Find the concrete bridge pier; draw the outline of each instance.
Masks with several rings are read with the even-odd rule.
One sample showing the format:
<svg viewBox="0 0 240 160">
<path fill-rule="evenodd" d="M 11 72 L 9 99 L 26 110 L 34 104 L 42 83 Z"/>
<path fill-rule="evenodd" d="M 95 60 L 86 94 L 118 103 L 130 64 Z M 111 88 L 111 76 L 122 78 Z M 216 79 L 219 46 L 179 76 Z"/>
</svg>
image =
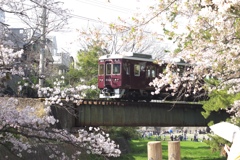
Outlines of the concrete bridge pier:
<svg viewBox="0 0 240 160">
<path fill-rule="evenodd" d="M 74 106 L 66 105 L 63 106 L 65 107 L 54 105 L 52 105 L 51 108 L 52 116 L 53 114 L 54 118 L 58 120 L 58 123 L 55 124 L 55 127 L 61 129 L 65 129 L 69 131 L 71 131 L 75 126 L 76 117 L 75 110 Z"/>
</svg>

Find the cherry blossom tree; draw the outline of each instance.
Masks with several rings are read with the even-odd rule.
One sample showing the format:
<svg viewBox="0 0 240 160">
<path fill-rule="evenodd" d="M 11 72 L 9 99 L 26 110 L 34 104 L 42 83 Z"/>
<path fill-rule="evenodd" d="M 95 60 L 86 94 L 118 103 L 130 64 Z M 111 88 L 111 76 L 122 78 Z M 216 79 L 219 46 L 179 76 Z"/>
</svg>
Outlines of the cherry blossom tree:
<svg viewBox="0 0 240 160">
<path fill-rule="evenodd" d="M 123 19 L 119 17 L 116 22 L 107 23 L 100 19 L 98 25 L 92 25 L 87 28 L 83 28 L 79 29 L 79 38 L 78 40 L 80 44 L 84 49 L 88 49 L 89 46 L 96 46 L 102 49 L 103 54 L 117 54 L 125 51 L 129 51 L 139 53 L 152 54 L 155 58 L 156 56 L 161 57 L 164 53 L 168 44 L 160 44 L 158 40 L 159 38 L 162 39 L 162 36 L 155 32 L 151 32 L 147 26 L 139 26 L 139 20 L 134 18 Z M 134 15 L 138 17 L 138 14 Z"/>
<path fill-rule="evenodd" d="M 22 53 L 22 50 L 14 52 L 13 49 L 3 46 L 5 45 L 0 45 L 0 94 L 5 89 L 7 84 L 6 83 L 10 78 L 13 75 L 24 75 L 24 72 L 22 67 L 17 65 L 17 62 L 21 62 L 20 61 Z"/>
<path fill-rule="evenodd" d="M 58 144 L 63 143 L 67 143 L 73 145 L 76 151 L 73 155 L 68 155 L 59 151 L 57 148 L 53 149 L 51 154 L 48 158 L 73 159 L 77 159 L 83 149 L 87 150 L 87 153 L 92 154 L 98 154 L 102 156 L 119 156 L 121 152 L 120 151 L 114 141 L 110 140 L 109 135 L 104 133 L 98 128 L 94 128 L 90 127 L 89 129 L 91 133 L 83 129 L 79 130 L 77 135 L 69 133 L 68 131 L 61 129 L 56 129 L 53 125 L 59 121 L 54 118 L 51 114 L 50 105 L 55 104 L 62 106 L 62 99 L 64 98 L 67 102 L 71 101 L 79 105 L 84 95 L 81 94 L 81 91 L 89 87 L 79 86 L 75 88 L 61 89 L 61 84 L 64 81 L 55 81 L 55 88 L 40 88 L 39 91 L 40 92 L 47 97 L 45 101 L 45 105 L 25 106 L 19 105 L 18 99 L 6 97 L 5 99 L 1 98 L 0 105 L 1 112 L 0 115 L 1 120 L 0 125 L 0 136 L 1 142 L 0 144 L 19 157 L 22 157 L 22 152 L 32 153 L 37 152 L 33 149 L 40 143 L 41 144 L 43 143 L 52 147 L 49 143 L 54 141 Z M 4 50 L 1 48 L 2 53 L 8 54 L 8 58 L 12 55 L 18 58 L 19 53 L 11 53 L 12 50 Z M 14 58 L 10 59 L 4 59 L 5 64 L 11 63 Z M 17 72 L 13 74 L 19 74 Z M 47 149 L 50 147 L 46 147 Z"/>
<path fill-rule="evenodd" d="M 38 63 L 40 58 L 39 54 L 44 53 L 43 59 L 44 63 L 44 67 L 48 69 L 45 70 L 45 75 L 50 75 L 49 71 L 53 71 L 49 64 L 50 61 L 52 61 L 52 57 L 49 55 L 51 49 L 48 44 L 46 38 L 49 33 L 53 31 L 57 31 L 62 28 L 66 25 L 68 21 L 67 21 L 70 17 L 70 11 L 63 7 L 63 2 L 55 0 L 16 0 L 18 1 L 12 0 L 7 1 L 0 1 L 0 10 L 7 15 L 15 16 L 24 27 L 21 34 L 25 37 L 17 36 L 13 32 L 12 34 L 12 30 L 7 28 L 1 33 L 1 40 L 11 39 L 13 41 L 22 42 L 25 44 L 20 48 L 16 48 L 19 43 L 12 43 L 10 48 L 19 49 L 24 49 L 24 63 L 17 65 L 22 65 L 28 73 L 32 73 L 35 77 L 39 71 Z M 34 82 L 32 81 L 28 77 L 29 81 Z"/>
<path fill-rule="evenodd" d="M 141 16 L 144 18 L 137 18 L 141 21 L 140 26 L 152 23 L 159 26 L 159 32 L 164 33 L 166 39 L 172 40 L 172 49 L 168 55 L 167 64 L 165 71 L 149 85 L 156 87 L 155 94 L 159 94 L 162 90 L 166 89 L 174 95 L 187 97 L 191 95 L 197 95 L 202 93 L 206 93 L 209 99 L 202 104 L 206 112 L 202 114 L 206 117 L 213 111 L 217 111 L 223 109 L 232 114 L 231 122 L 240 126 L 240 118 L 239 113 L 240 107 L 239 98 L 240 100 L 239 73 L 240 66 L 239 59 L 239 38 L 240 2 L 236 0 L 160 0 L 153 6 L 149 8 L 149 13 Z M 181 72 L 181 69 L 176 67 L 176 62 L 171 61 L 176 58 L 181 59 L 191 65 Z M 166 59 L 157 61 L 161 65 L 166 64 Z M 222 141 L 220 140 L 217 145 Z"/>
<path fill-rule="evenodd" d="M 7 1 L 1 1 L 0 4 L 0 9 L 4 12 L 8 14 L 12 14 L 16 16 L 20 19 L 23 24 L 25 24 L 27 29 L 31 29 L 33 37 L 28 39 L 27 43 L 32 43 L 37 40 L 34 36 L 38 35 L 38 39 L 39 37 L 40 39 L 42 34 L 48 35 L 47 34 L 52 31 L 56 31 L 60 29 L 62 29 L 63 26 L 67 24 L 67 20 L 71 17 L 69 15 L 70 11 L 68 9 L 64 8 L 63 7 L 63 2 L 54 0 L 9 0 Z M 44 34 L 42 31 L 43 25 L 43 21 L 44 21 L 46 20 L 45 28 L 46 27 Z M 43 15 L 43 11 L 44 7 L 46 10 L 46 16 Z"/>
<path fill-rule="evenodd" d="M 225 90 L 229 94 L 235 94 L 239 93 L 239 29 L 240 7 L 239 1 L 231 0 L 226 1 L 220 0 L 210 0 L 212 1 L 202 0 L 195 1 L 189 0 L 167 0 L 165 1 L 158 1 L 155 5 L 151 7 L 148 16 L 144 15 L 145 18 L 138 18 L 141 20 L 140 24 L 145 25 L 151 22 L 158 24 L 167 38 L 172 40 L 174 48 L 168 56 L 174 58 L 180 58 L 191 65 L 192 67 L 187 68 L 182 74 L 177 69 L 173 71 L 172 62 L 167 67 L 165 73 L 162 74 L 150 84 L 156 88 L 155 94 L 158 94 L 167 85 L 168 85 L 167 89 L 172 91 L 176 95 L 180 90 L 184 90 L 183 94 L 186 96 L 197 93 L 200 91 L 207 91 L 211 98 L 211 93 Z M 238 103 L 237 100 L 233 105 L 235 109 Z M 164 63 L 159 59 L 159 65 Z M 224 108 L 231 107 L 231 105 L 229 105 Z"/>
<path fill-rule="evenodd" d="M 44 144 L 46 150 L 50 150 L 49 158 L 54 159 L 78 159 L 81 152 L 85 151 L 89 154 L 95 154 L 107 157 L 116 157 L 120 155 L 120 151 L 117 144 L 109 138 L 109 135 L 105 133 L 98 128 L 89 127 L 88 130 L 80 129 L 77 134 L 73 134 L 66 130 L 57 128 L 53 126 L 59 121 L 51 115 L 50 105 L 55 104 L 62 106 L 61 99 L 65 99 L 66 102 L 71 101 L 79 105 L 84 95 L 82 91 L 89 87 L 83 86 L 78 86 L 75 88 L 69 88 L 65 89 L 61 87 L 61 81 L 56 81 L 53 88 L 38 88 L 38 86 L 32 86 L 39 89 L 39 93 L 46 97 L 45 105 L 36 105 L 32 106 L 20 104 L 20 101 L 12 97 L 2 97 L 0 100 L 0 111 L 1 109 L 0 118 L 0 147 L 4 148 L 19 157 L 25 158 L 23 154 L 30 153 L 36 153 L 37 147 L 39 145 Z M 23 68 L 18 65 L 21 61 L 23 50 L 17 51 L 11 48 L 11 43 L 4 41 L 1 36 L 0 46 L 0 79 L 3 83 L 12 75 L 17 75 L 24 76 Z M 26 1 L 28 0 L 15 1 L 0 1 L 0 9 L 6 12 L 15 14 L 19 16 L 23 19 L 27 18 L 29 21 L 28 12 L 32 9 L 36 9 L 39 5 L 43 7 L 48 7 L 49 11 L 56 14 L 62 11 L 58 8 L 51 8 L 52 5 L 58 3 L 53 1 L 47 1 L 48 5 L 41 5 L 42 1 L 34 0 Z M 67 151 L 60 150 L 57 146 L 63 144 L 68 144 L 74 148 L 74 154 L 68 154 Z M 33 3 L 35 5 L 30 5 L 29 3 Z M 9 157 L 6 154 L 6 159 Z M 2 35 L 6 33 L 1 32 Z"/>
<path fill-rule="evenodd" d="M 218 95 L 217 100 L 222 99 L 220 93 L 224 91 L 230 96 L 238 94 L 240 89 L 239 82 L 239 31 L 240 5 L 239 1 L 233 0 L 199 0 L 195 1 L 191 0 L 166 0 L 162 1 L 156 1 L 155 5 L 149 7 L 149 13 L 139 14 L 128 21 L 119 18 L 119 22 L 111 23 L 109 26 L 110 30 L 109 34 L 100 34 L 104 31 L 98 28 L 98 32 L 91 28 L 88 32 L 82 32 L 82 37 L 88 40 L 94 40 L 91 42 L 99 43 L 99 45 L 110 49 L 108 42 L 121 42 L 120 45 L 125 43 L 133 45 L 135 41 L 138 46 L 148 38 L 143 34 L 147 27 L 161 44 L 170 39 L 172 43 L 172 47 L 167 54 L 168 59 L 159 59 L 159 65 L 163 65 L 168 64 L 164 72 L 159 75 L 150 85 L 156 88 L 155 94 L 159 94 L 164 89 L 172 92 L 173 95 L 180 97 L 188 97 L 192 95 L 197 98 L 204 96 L 212 97 Z M 235 108 L 230 111 L 238 111 L 237 103 L 238 95 L 227 103 L 220 102 L 226 105 L 209 107 L 208 102 L 212 104 L 212 101 L 204 102 L 207 111 L 211 111 L 220 109 Z M 176 57 L 189 64 L 189 66 L 183 69 L 176 67 Z M 128 36 L 121 34 L 120 38 L 114 39 L 113 33 L 127 33 Z M 151 28 L 152 24 L 159 26 L 158 30 Z M 130 51 L 132 47 L 128 47 L 124 49 Z"/>
<path fill-rule="evenodd" d="M 47 97 L 45 101 L 46 106 L 42 105 L 36 106 L 21 106 L 17 99 L 7 97 L 3 99 L 1 97 L 0 103 L 1 111 L 0 116 L 1 120 L 0 125 L 0 132 L 1 146 L 5 147 L 11 152 L 19 157 L 23 157 L 24 153 L 35 153 L 38 145 L 44 143 L 46 149 L 52 148 L 52 151 L 48 158 L 69 159 L 77 159 L 82 151 L 86 150 L 90 154 L 98 154 L 102 156 L 119 156 L 121 152 L 116 144 L 110 140 L 109 135 L 105 133 L 98 128 L 89 128 L 90 132 L 82 129 L 78 131 L 78 134 L 72 134 L 65 130 L 61 129 L 57 129 L 53 127 L 58 121 L 51 114 L 50 105 L 54 104 L 63 105 L 61 99 L 65 99 L 67 102 L 71 101 L 79 105 L 84 95 L 83 90 L 89 88 L 86 86 L 78 86 L 74 88 L 69 88 L 65 89 L 61 88 L 62 80 L 55 82 L 55 88 L 39 88 L 39 94 L 41 93 Z M 14 64 L 19 57 L 21 57 L 21 52 L 13 52 L 13 50 L 2 46 L 1 51 L 2 59 L 1 63 L 4 68 L 8 67 L 9 71 L 1 70 L 1 78 L 6 77 L 6 74 L 24 74 L 20 69 L 14 69 Z M 62 143 L 71 144 L 76 150 L 74 154 L 70 155 L 60 151 L 57 146 Z M 56 145 L 54 146 L 50 143 L 55 141 Z"/>
<path fill-rule="evenodd" d="M 74 88 L 61 89 L 62 80 L 55 82 L 55 88 L 40 88 L 38 93 L 46 96 L 45 105 L 25 106 L 20 106 L 17 99 L 6 97 L 5 99 L 1 98 L 0 101 L 0 107 L 1 111 L 0 116 L 1 121 L 0 124 L 0 137 L 1 141 L 0 145 L 6 148 L 19 157 L 23 157 L 22 152 L 32 153 L 36 152 L 36 145 L 44 143 L 47 149 L 48 147 L 54 148 L 49 158 L 72 159 L 77 159 L 83 149 L 92 154 L 98 154 L 102 156 L 119 156 L 121 152 L 116 144 L 108 137 L 109 135 L 104 133 L 98 128 L 89 127 L 90 133 L 86 130 L 79 130 L 77 135 L 69 133 L 68 131 L 61 129 L 57 129 L 53 126 L 59 121 L 51 115 L 50 105 L 55 104 L 62 106 L 62 99 L 64 98 L 67 102 L 71 101 L 79 105 L 84 94 L 81 94 L 83 90 L 89 88 L 86 86 L 78 86 Z M 3 58 L 1 64 L 5 65 L 5 69 L 7 64 L 10 70 L 6 73 L 1 70 L 0 75 L 5 78 L 7 74 L 24 74 L 19 70 L 15 70 L 14 67 L 15 60 L 21 56 L 21 52 L 15 52 L 11 49 L 1 47 L 1 54 Z M 59 151 L 58 149 L 49 144 L 54 141 L 56 144 L 64 143 L 71 144 L 77 151 L 72 155 L 68 155 Z"/>
</svg>

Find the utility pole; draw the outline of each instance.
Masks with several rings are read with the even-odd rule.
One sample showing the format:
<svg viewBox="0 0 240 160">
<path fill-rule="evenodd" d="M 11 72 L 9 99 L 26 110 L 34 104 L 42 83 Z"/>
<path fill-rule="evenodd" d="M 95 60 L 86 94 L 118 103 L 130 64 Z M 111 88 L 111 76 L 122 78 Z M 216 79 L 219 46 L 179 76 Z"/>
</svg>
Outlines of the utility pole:
<svg viewBox="0 0 240 160">
<path fill-rule="evenodd" d="M 40 88 L 43 87 L 44 77 L 45 77 L 44 74 L 44 67 L 46 47 L 46 2 L 48 1 L 44 0 L 43 0 L 42 9 L 43 7 L 41 20 L 42 28 L 42 34 L 41 39 L 43 47 L 42 47 L 40 52 L 39 67 L 39 86 Z"/>
</svg>

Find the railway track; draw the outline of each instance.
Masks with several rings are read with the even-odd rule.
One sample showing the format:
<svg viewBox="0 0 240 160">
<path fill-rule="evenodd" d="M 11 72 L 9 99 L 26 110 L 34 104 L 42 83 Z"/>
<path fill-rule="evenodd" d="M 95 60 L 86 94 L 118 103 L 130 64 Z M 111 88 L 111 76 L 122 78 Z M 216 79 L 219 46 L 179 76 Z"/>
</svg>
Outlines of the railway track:
<svg viewBox="0 0 240 160">
<path fill-rule="evenodd" d="M 168 104 L 168 105 L 171 104 L 174 106 L 175 105 L 183 104 L 184 105 L 202 105 L 202 104 L 198 102 L 194 102 L 178 101 L 167 101 L 153 100 L 150 102 L 141 101 L 137 102 L 121 101 L 107 100 L 97 99 L 99 100 L 91 99 L 82 99 L 82 102 L 79 104 L 90 105 L 120 105 L 118 106 L 124 105 L 122 106 L 131 105 L 149 105 L 147 104 L 151 105 Z"/>
</svg>

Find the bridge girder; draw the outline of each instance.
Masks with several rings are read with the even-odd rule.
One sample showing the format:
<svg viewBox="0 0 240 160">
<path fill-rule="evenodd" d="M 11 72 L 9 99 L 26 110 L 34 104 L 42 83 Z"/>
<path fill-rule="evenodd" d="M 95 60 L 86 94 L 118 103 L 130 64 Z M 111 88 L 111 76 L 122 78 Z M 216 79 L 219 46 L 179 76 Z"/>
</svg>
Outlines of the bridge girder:
<svg viewBox="0 0 240 160">
<path fill-rule="evenodd" d="M 104 103 L 90 103 L 82 104 L 76 108 L 77 114 L 76 122 L 76 126 L 206 126 L 211 120 L 215 123 L 226 120 L 230 115 L 224 110 L 216 112 L 212 112 L 210 116 L 206 120 L 201 113 L 204 111 L 201 104 L 187 103 L 169 103 L 165 102 L 159 103 L 148 103 L 144 102 L 140 103 L 132 102 L 106 102 Z"/>
</svg>

